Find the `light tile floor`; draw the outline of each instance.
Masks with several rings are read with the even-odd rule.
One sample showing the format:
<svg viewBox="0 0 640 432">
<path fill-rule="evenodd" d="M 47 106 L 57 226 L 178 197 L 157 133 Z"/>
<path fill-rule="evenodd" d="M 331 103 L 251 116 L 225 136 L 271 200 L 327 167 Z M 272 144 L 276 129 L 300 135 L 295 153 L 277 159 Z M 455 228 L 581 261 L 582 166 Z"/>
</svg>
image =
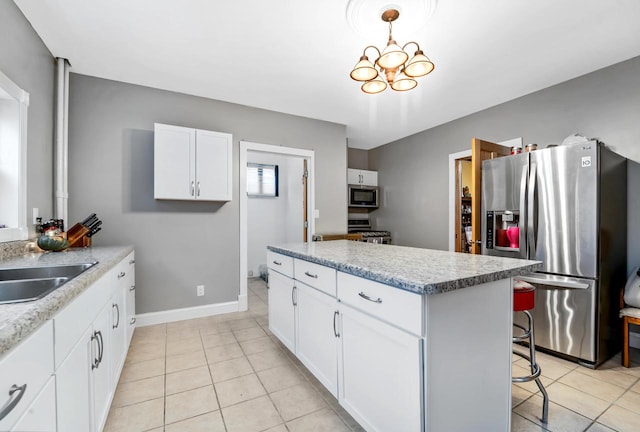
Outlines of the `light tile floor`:
<svg viewBox="0 0 640 432">
<path fill-rule="evenodd" d="M 259 279 L 249 279 L 249 311 L 139 328 L 135 332 L 104 432 L 256 432 L 260 431 L 277 432 L 346 432 L 363 430 L 307 370 L 268 330 L 267 311 L 267 292 L 264 282 Z M 640 350 L 633 350 L 633 367 L 627 369 L 620 366 L 620 355 L 616 356 L 595 371 L 542 353 L 537 353 L 545 385 L 550 396 L 549 423 L 543 427 L 540 422 L 542 399 L 535 383 L 514 384 L 512 388 L 512 431 L 565 431 L 569 432 L 640 431 Z M 514 355 L 513 374 L 526 374 L 526 361 Z"/>
</svg>

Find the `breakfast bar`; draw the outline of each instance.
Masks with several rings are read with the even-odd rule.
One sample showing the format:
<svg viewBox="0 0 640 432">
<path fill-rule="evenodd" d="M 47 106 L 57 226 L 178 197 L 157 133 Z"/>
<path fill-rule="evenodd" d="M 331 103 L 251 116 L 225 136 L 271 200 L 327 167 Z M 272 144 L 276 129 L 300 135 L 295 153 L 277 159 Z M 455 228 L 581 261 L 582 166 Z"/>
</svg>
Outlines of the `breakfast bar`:
<svg viewBox="0 0 640 432">
<path fill-rule="evenodd" d="M 510 430 L 511 394 L 512 277 L 536 271 L 541 262 L 340 240 L 332 241 L 268 246 L 267 256 L 269 271 L 269 328 L 335 397 L 344 409 L 368 431 L 460 431 L 481 430 L 506 431 Z M 456 415 L 462 409 L 465 415 Z"/>
</svg>

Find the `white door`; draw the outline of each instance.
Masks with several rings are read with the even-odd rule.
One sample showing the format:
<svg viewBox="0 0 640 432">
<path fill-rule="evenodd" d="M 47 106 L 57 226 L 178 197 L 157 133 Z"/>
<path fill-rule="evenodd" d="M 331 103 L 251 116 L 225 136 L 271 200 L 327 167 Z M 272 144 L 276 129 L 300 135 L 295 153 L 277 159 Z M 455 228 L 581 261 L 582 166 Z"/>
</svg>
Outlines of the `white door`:
<svg viewBox="0 0 640 432">
<path fill-rule="evenodd" d="M 287 277 L 277 272 L 269 270 L 268 295 L 269 323 L 269 330 L 279 338 L 282 343 L 290 350 L 295 353 L 295 287 L 293 279 Z"/>
<path fill-rule="evenodd" d="M 421 430 L 422 406 L 422 359 L 421 338 L 414 336 L 362 313 L 345 305 L 341 305 L 340 351 L 339 374 L 339 403 L 368 431 L 384 432 L 389 431 L 417 432 Z"/>
<path fill-rule="evenodd" d="M 93 338 L 93 331 L 90 326 L 86 330 L 65 360 L 56 371 L 57 431 L 92 431 L 93 427 L 91 419 L 91 365 L 96 361 L 98 352 L 97 340 Z"/>
<path fill-rule="evenodd" d="M 109 405 L 111 398 L 111 393 L 114 389 L 111 378 L 111 365 L 110 363 L 112 355 L 111 338 L 111 320 L 112 302 L 107 302 L 94 322 L 94 328 L 93 335 L 98 338 L 98 362 L 92 370 L 93 379 L 94 421 L 94 431 L 100 431 L 104 425 L 108 413 Z"/>
<path fill-rule="evenodd" d="M 55 379 L 52 375 L 40 393 L 13 427 L 10 432 L 55 432 L 56 418 Z"/>
<path fill-rule="evenodd" d="M 337 397 L 338 353 L 337 325 L 338 317 L 337 302 L 335 298 L 319 291 L 300 282 L 296 282 L 297 290 L 297 309 L 296 354 L 301 361 L 313 374 L 333 395 Z"/>
<path fill-rule="evenodd" d="M 119 287 L 113 293 L 111 305 L 111 361 L 111 382 L 114 388 L 116 388 L 121 369 L 125 360 L 127 343 L 126 334 L 127 324 L 126 320 L 125 297 L 125 292 L 128 292 L 128 287 L 125 280 L 118 282 Z"/>
<path fill-rule="evenodd" d="M 347 176 L 347 183 L 350 184 L 362 184 L 362 179 L 361 172 L 360 170 L 352 169 L 348 169 Z"/>
<path fill-rule="evenodd" d="M 205 200 L 232 200 L 232 193 L 231 153 L 232 151 L 231 134 L 200 130 L 196 130 L 196 199 Z"/>
<path fill-rule="evenodd" d="M 155 124 L 154 133 L 154 198 L 159 199 L 170 199 L 191 200 L 195 198 L 195 129 L 159 124 Z"/>
<path fill-rule="evenodd" d="M 376 171 L 372 171 L 362 170 L 361 173 L 362 184 L 364 185 L 373 186 L 378 186 L 378 172 Z"/>
</svg>

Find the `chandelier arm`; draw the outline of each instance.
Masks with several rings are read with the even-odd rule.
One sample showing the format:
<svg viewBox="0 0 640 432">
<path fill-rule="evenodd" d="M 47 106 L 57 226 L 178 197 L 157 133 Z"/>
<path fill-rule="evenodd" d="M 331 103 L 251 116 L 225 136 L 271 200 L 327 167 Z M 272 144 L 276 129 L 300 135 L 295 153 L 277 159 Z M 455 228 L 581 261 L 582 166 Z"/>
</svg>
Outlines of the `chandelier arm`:
<svg viewBox="0 0 640 432">
<path fill-rule="evenodd" d="M 380 55 L 381 57 L 381 52 L 376 46 L 370 45 L 366 47 L 365 48 L 363 51 L 363 55 L 366 55 L 366 51 L 370 48 L 372 48 L 376 50 L 379 59 Z M 377 60 L 376 58 L 376 61 L 373 62 L 375 66 Z"/>
<path fill-rule="evenodd" d="M 417 50 L 420 50 L 420 47 L 418 43 L 414 41 L 408 41 L 402 48 L 402 50 L 406 50 L 405 49 L 408 45 L 413 44 L 417 47 Z"/>
</svg>

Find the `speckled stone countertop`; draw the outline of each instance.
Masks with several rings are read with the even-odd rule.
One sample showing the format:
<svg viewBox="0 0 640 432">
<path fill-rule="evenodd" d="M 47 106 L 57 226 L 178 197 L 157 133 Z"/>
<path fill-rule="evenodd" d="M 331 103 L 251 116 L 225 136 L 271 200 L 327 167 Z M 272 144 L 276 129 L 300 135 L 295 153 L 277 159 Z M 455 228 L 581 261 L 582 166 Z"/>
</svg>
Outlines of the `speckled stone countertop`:
<svg viewBox="0 0 640 432">
<path fill-rule="evenodd" d="M 541 262 L 535 261 L 458 253 L 453 252 L 341 240 L 333 241 L 302 243 L 268 246 L 269 250 L 329 267 L 343 272 L 420 294 L 437 294 L 533 272 L 541 266 Z"/>
<path fill-rule="evenodd" d="M 46 320 L 50 319 L 60 310 L 68 304 L 94 282 L 117 264 L 133 250 L 133 246 L 113 247 L 94 247 L 85 248 L 74 248 L 61 252 L 36 252 L 0 259 L 0 268 L 6 268 L 71 264 L 98 261 L 96 265 L 87 270 L 41 299 L 29 302 L 8 304 L 0 304 L 0 360 L 12 348 L 42 325 Z"/>
</svg>

